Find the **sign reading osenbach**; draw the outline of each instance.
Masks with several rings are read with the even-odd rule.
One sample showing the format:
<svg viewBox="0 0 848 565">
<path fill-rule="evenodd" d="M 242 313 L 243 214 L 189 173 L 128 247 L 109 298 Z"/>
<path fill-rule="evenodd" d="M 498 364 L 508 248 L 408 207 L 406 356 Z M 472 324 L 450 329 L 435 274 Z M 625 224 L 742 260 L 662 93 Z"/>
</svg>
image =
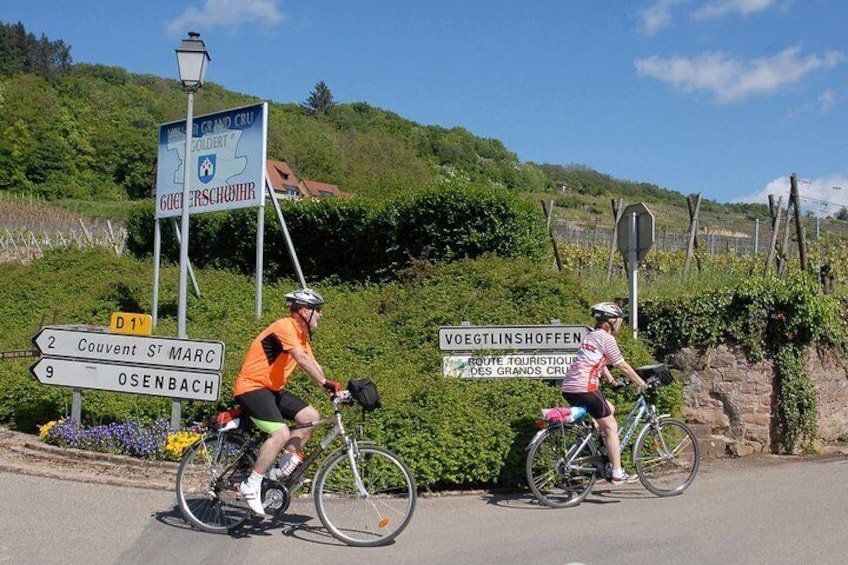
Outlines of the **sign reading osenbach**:
<svg viewBox="0 0 848 565">
<path fill-rule="evenodd" d="M 514 378 L 563 379 L 583 338 L 590 330 L 587 326 L 545 325 L 528 326 L 450 326 L 440 328 L 439 334 L 440 350 L 451 353 L 443 357 L 443 374 L 448 377 L 463 378 Z M 492 351 L 510 351 L 506 354 L 488 354 Z"/>
<path fill-rule="evenodd" d="M 189 214 L 259 206 L 264 202 L 264 191 L 267 118 L 267 103 L 263 103 L 194 118 L 190 155 L 186 159 L 186 120 L 160 125 L 156 185 L 156 219 L 180 216 L 182 212 L 182 197 L 184 178 L 184 166 L 190 167 Z"/>
</svg>

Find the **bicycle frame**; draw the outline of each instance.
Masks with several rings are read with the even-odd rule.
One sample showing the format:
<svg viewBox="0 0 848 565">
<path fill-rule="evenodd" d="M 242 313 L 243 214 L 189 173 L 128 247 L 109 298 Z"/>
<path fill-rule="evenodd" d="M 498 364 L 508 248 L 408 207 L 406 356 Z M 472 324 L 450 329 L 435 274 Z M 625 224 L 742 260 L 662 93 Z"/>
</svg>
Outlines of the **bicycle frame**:
<svg viewBox="0 0 848 565">
<path fill-rule="evenodd" d="M 342 421 L 341 412 L 334 401 L 334 415 L 313 422 L 291 425 L 289 430 L 316 428 L 324 425 L 333 424 L 332 428 L 313 450 L 308 454 L 303 463 L 299 465 L 287 480 L 288 484 L 294 484 L 326 449 L 335 439 L 341 436 L 344 440 L 345 444 L 344 448 L 347 452 L 353 473 L 356 486 L 361 496 L 366 497 L 368 493 L 361 479 L 356 462 L 357 440 L 348 435 Z"/>
</svg>

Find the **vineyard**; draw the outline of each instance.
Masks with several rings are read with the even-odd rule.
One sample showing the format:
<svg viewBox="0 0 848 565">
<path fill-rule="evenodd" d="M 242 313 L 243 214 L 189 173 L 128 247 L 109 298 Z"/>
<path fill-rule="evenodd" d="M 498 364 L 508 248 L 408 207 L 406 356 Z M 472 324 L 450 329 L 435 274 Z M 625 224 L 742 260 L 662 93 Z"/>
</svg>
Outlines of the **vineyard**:
<svg viewBox="0 0 848 565">
<path fill-rule="evenodd" d="M 109 220 L 87 218 L 35 198 L 0 194 L 0 263 L 13 262 L 28 264 L 42 256 L 46 250 L 58 248 L 79 248 L 102 247 L 111 249 L 120 256 L 125 250 L 126 232 L 122 226 L 116 226 Z"/>
</svg>

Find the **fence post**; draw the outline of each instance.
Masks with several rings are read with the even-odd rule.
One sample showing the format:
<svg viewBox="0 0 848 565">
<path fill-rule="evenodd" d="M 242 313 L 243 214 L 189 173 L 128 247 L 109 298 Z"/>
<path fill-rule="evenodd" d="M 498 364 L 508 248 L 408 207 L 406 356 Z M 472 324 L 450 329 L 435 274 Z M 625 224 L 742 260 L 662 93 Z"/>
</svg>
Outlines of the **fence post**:
<svg viewBox="0 0 848 565">
<path fill-rule="evenodd" d="M 775 208 L 773 195 L 769 195 L 769 210 L 772 221 L 772 234 L 765 265 L 764 271 L 764 275 L 768 274 L 775 252 L 779 228 L 780 226 L 780 219 L 782 207 L 782 196 L 778 198 L 777 206 Z"/>
<path fill-rule="evenodd" d="M 614 260 L 616 249 L 617 249 L 618 225 L 623 208 L 623 199 L 619 198 L 617 201 L 613 199 L 611 203 L 613 215 L 613 227 L 610 242 L 610 249 L 607 268 L 606 282 L 610 282 L 612 274 Z"/>
<path fill-rule="evenodd" d="M 691 257 L 694 251 L 698 246 L 697 234 L 699 211 L 701 200 L 701 195 L 699 192 L 696 196 L 695 204 L 692 203 L 692 196 L 687 197 L 687 203 L 689 211 L 690 221 L 690 225 L 689 236 L 685 258 L 684 269 L 684 277 L 688 274 Z"/>
</svg>

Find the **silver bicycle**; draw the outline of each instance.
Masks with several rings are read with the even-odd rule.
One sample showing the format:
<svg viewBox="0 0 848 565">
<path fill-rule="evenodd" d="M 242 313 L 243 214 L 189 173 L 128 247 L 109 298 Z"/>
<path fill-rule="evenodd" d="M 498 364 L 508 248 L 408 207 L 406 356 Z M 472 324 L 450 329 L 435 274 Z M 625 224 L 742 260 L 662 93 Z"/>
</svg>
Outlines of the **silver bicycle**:
<svg viewBox="0 0 848 565">
<path fill-rule="evenodd" d="M 695 435 L 685 423 L 658 412 L 654 403 L 658 387 L 673 382 L 666 365 L 658 364 L 636 368 L 637 373 L 646 381 L 647 387 L 638 397 L 619 427 L 621 451 L 632 445 L 632 463 L 643 486 L 658 497 L 679 495 L 692 484 L 699 468 L 700 448 Z M 526 448 L 526 480 L 538 502 L 550 507 L 572 507 L 583 501 L 599 478 L 611 479 L 611 468 L 594 421 L 581 408 L 574 421 L 543 422 L 545 427 L 536 433 Z"/>
<path fill-rule="evenodd" d="M 404 530 L 411 520 L 417 499 L 415 482 L 407 466 L 393 452 L 369 442 L 358 440 L 346 431 L 342 421 L 341 407 L 354 401 L 346 391 L 333 400 L 334 415 L 308 424 L 292 425 L 290 429 L 332 426 L 326 435 L 289 477 L 280 482 L 267 478 L 263 480 L 263 504 L 266 513 L 276 516 L 284 513 L 290 505 L 292 493 L 304 485 L 305 475 L 328 446 L 339 437 L 344 445 L 321 462 L 315 474 L 312 490 L 318 516 L 331 535 L 348 545 L 357 546 L 379 546 L 390 542 Z M 252 471 L 258 450 L 264 439 L 263 435 L 250 430 L 249 418 L 232 417 L 234 411 L 227 411 L 206 426 L 203 436 L 184 453 L 177 475 L 176 490 L 179 508 L 188 522 L 201 530 L 216 533 L 228 533 L 246 522 L 252 513 L 238 493 L 239 485 Z"/>
</svg>

